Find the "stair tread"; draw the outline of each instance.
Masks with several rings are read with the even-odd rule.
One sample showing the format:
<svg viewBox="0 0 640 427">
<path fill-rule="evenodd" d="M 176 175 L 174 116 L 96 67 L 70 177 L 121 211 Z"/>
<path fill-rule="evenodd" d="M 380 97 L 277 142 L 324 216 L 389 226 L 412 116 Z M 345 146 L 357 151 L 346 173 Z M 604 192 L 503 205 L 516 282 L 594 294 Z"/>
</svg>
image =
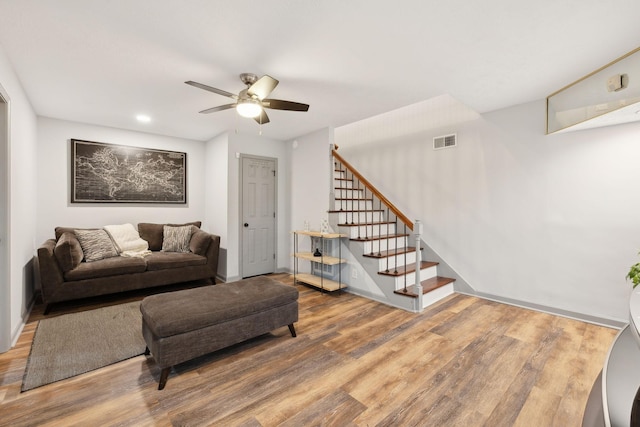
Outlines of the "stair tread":
<svg viewBox="0 0 640 427">
<path fill-rule="evenodd" d="M 390 224 L 395 224 L 395 222 L 391 221 L 381 221 L 379 222 L 365 222 L 349 224 L 349 223 L 338 224 L 338 226 L 350 227 L 361 226 L 370 226 Z"/>
<path fill-rule="evenodd" d="M 348 190 L 361 191 L 365 191 L 364 189 L 358 188 L 340 187 L 335 187 L 335 190 Z"/>
<path fill-rule="evenodd" d="M 415 262 L 409 266 L 398 266 L 398 267 L 388 271 L 381 271 L 377 274 L 396 277 L 401 276 L 408 274 L 415 273 Z M 438 262 L 426 261 L 421 261 L 421 269 L 429 268 L 435 266 L 439 264 Z"/>
<path fill-rule="evenodd" d="M 434 290 L 444 286 L 455 281 L 455 279 L 441 276 L 437 276 L 432 278 L 421 281 L 422 291 L 423 295 Z M 417 298 L 418 296 L 414 291 L 414 286 L 408 287 L 406 292 L 402 289 L 393 291 L 396 294 L 403 295 L 414 298 Z"/>
<path fill-rule="evenodd" d="M 404 234 L 395 234 L 381 235 L 364 237 L 356 238 L 352 238 L 349 240 L 354 241 L 364 242 L 373 241 L 387 239 L 401 238 L 410 236 L 406 233 Z"/>
<path fill-rule="evenodd" d="M 415 252 L 416 248 L 409 246 L 411 247 L 406 247 L 389 250 L 381 251 L 377 253 L 371 254 L 363 254 L 364 257 L 375 258 L 382 259 L 380 258 L 385 258 L 397 255 L 402 255 L 408 253 Z M 350 239 L 355 240 L 362 241 L 357 239 Z"/>
<path fill-rule="evenodd" d="M 362 201 L 373 201 L 373 198 L 335 198 L 336 201 L 341 201 L 339 200 L 348 201 L 355 201 L 353 202 Z"/>
</svg>

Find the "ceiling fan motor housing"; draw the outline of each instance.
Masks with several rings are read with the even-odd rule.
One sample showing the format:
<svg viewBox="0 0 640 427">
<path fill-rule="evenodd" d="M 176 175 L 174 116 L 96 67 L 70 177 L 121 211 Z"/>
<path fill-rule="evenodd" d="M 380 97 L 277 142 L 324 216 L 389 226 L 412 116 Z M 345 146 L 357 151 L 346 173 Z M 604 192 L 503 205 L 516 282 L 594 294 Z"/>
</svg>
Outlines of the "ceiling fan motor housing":
<svg viewBox="0 0 640 427">
<path fill-rule="evenodd" d="M 258 80 L 258 76 L 252 73 L 241 73 L 240 76 L 241 81 L 247 85 L 247 86 L 251 86 L 253 84 Z"/>
</svg>

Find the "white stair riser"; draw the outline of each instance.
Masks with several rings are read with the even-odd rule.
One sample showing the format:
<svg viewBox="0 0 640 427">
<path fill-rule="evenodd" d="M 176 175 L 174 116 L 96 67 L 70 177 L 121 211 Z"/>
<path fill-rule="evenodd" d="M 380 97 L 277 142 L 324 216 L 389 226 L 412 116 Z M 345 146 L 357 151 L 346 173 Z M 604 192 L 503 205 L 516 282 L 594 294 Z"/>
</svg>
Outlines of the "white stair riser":
<svg viewBox="0 0 640 427">
<path fill-rule="evenodd" d="M 423 309 L 454 293 L 454 287 L 453 282 L 446 285 L 425 294 L 423 294 Z"/>
<path fill-rule="evenodd" d="M 381 239 L 364 242 L 364 253 L 369 253 L 373 252 L 375 253 L 388 250 L 392 250 L 398 248 L 403 248 L 407 245 L 407 241 L 406 237 L 396 237 L 398 238 Z"/>
<path fill-rule="evenodd" d="M 415 251 L 402 254 L 379 259 L 379 266 L 378 270 L 383 271 L 389 268 L 390 270 L 395 268 L 396 266 L 411 265 L 415 264 L 416 258 Z"/>
<path fill-rule="evenodd" d="M 346 172 L 342 171 L 334 171 L 334 178 L 345 178 L 346 176 Z"/>
<path fill-rule="evenodd" d="M 360 199 L 364 198 L 364 192 L 363 190 L 355 189 L 335 189 L 334 194 L 336 198 L 356 199 Z"/>
<path fill-rule="evenodd" d="M 335 200 L 334 210 L 341 210 L 339 209 L 348 210 L 372 210 L 372 201 L 370 200 L 364 201 L 366 200 Z"/>
<path fill-rule="evenodd" d="M 383 221 L 384 212 L 378 211 L 363 211 L 359 212 L 338 212 L 338 224 L 364 223 L 379 222 Z"/>
<path fill-rule="evenodd" d="M 354 226 L 344 227 L 348 228 L 347 232 L 350 238 L 361 238 L 383 236 L 393 234 L 395 234 L 395 223 L 378 224 L 370 225 Z"/>
<path fill-rule="evenodd" d="M 423 281 L 437 276 L 437 266 L 432 266 L 421 270 L 421 275 L 420 280 Z M 405 276 L 399 276 L 395 278 L 395 290 L 403 289 L 405 285 Z M 415 284 L 415 273 L 411 273 L 406 275 L 406 285 L 411 286 Z"/>
</svg>

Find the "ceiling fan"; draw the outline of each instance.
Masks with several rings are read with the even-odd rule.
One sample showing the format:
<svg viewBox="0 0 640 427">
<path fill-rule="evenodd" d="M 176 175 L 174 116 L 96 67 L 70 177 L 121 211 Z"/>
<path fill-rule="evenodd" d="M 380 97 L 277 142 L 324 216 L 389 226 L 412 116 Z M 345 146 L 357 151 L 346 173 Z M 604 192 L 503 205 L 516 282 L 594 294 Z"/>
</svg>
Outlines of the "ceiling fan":
<svg viewBox="0 0 640 427">
<path fill-rule="evenodd" d="M 278 85 L 279 81 L 267 75 L 260 77 L 251 73 L 242 73 L 239 78 L 248 86 L 237 94 L 238 95 L 206 85 L 192 81 L 185 81 L 186 84 L 234 99 L 234 103 L 222 105 L 200 111 L 200 113 L 206 114 L 229 109 L 235 108 L 240 115 L 244 117 L 252 118 L 260 124 L 266 124 L 270 121 L 264 109 L 266 108 L 270 109 L 294 111 L 308 111 L 309 105 L 301 103 L 289 101 L 267 98 L 267 97 Z"/>
</svg>

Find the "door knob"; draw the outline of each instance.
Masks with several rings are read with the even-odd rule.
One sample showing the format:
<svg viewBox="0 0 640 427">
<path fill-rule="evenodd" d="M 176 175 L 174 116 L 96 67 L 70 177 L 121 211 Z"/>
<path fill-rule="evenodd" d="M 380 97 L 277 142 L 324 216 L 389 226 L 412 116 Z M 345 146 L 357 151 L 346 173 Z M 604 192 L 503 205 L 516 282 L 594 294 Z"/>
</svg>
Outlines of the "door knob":
<svg viewBox="0 0 640 427">
<path fill-rule="evenodd" d="M 250 225 L 248 223 L 244 223 L 244 227 L 248 227 Z"/>
</svg>

